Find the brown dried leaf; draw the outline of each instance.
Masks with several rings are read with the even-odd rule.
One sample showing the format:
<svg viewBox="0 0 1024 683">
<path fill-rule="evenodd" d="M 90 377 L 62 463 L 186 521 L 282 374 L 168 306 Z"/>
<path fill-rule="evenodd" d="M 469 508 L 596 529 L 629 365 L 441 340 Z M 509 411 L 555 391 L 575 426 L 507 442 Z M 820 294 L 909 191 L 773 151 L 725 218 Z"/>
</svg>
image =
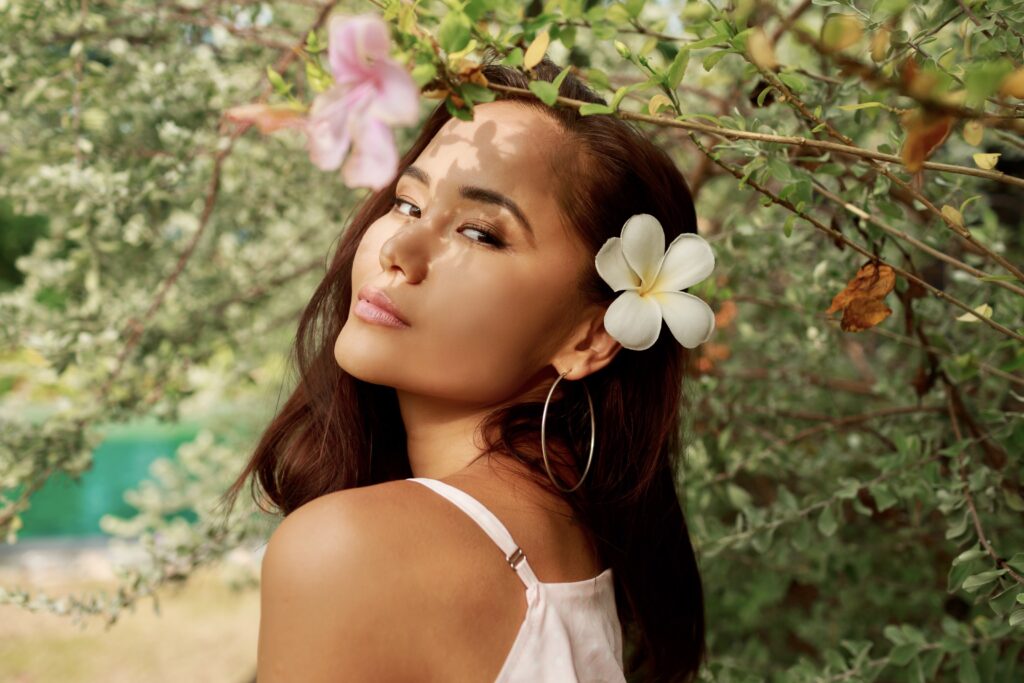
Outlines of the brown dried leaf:
<svg viewBox="0 0 1024 683">
<path fill-rule="evenodd" d="M 891 33 L 889 29 L 883 26 L 876 31 L 872 38 L 870 46 L 870 52 L 872 60 L 877 63 L 884 60 L 890 46 L 890 37 Z"/>
<path fill-rule="evenodd" d="M 892 291 L 895 285 L 895 271 L 889 266 L 869 262 L 860 268 L 856 276 L 849 281 L 845 289 L 834 297 L 832 303 L 825 313 L 830 314 L 843 310 L 843 317 L 840 324 L 842 330 L 854 332 L 870 328 L 878 324 L 893 312 L 884 302 L 884 298 Z"/>
<path fill-rule="evenodd" d="M 922 168 L 924 161 L 928 159 L 936 149 L 942 145 L 948 137 L 955 119 L 951 116 L 926 112 L 920 109 L 915 109 L 901 114 L 901 123 L 907 132 L 901 151 L 901 157 L 906 168 L 911 172 L 917 172 Z"/>
<path fill-rule="evenodd" d="M 856 332 L 865 330 L 879 324 L 893 312 L 882 300 L 858 298 L 853 300 L 844 310 L 840 325 L 842 330 L 848 332 Z"/>
<path fill-rule="evenodd" d="M 304 112 L 291 105 L 270 105 L 263 103 L 253 103 L 231 107 L 224 112 L 226 118 L 234 122 L 255 124 L 261 133 L 267 134 L 283 128 L 304 128 L 306 124 L 306 117 Z"/>
</svg>

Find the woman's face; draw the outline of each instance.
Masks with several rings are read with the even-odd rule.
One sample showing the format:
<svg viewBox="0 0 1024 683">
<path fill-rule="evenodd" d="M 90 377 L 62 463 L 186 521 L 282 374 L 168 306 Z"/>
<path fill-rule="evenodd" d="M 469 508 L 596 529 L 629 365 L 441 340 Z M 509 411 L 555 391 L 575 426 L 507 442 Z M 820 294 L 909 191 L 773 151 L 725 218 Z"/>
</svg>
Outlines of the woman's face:
<svg viewBox="0 0 1024 683">
<path fill-rule="evenodd" d="M 551 373 L 549 366 L 576 343 L 574 332 L 584 313 L 575 280 L 592 257 L 570 234 L 555 200 L 554 184 L 572 179 L 556 178 L 548 171 L 548 156 L 562 151 L 563 135 L 555 122 L 535 110 L 505 100 L 475 106 L 474 121 L 449 120 L 398 182 L 396 205 L 368 228 L 355 254 L 350 314 L 333 348 L 338 364 L 351 375 L 371 383 L 391 386 L 400 391 L 463 403 L 489 405 L 514 398 Z M 385 290 L 409 326 L 397 328 L 367 322 L 355 313 L 361 289 L 367 284 Z M 494 202 L 503 195 L 517 210 Z M 558 370 L 570 370 L 571 360 L 558 364 Z"/>
</svg>

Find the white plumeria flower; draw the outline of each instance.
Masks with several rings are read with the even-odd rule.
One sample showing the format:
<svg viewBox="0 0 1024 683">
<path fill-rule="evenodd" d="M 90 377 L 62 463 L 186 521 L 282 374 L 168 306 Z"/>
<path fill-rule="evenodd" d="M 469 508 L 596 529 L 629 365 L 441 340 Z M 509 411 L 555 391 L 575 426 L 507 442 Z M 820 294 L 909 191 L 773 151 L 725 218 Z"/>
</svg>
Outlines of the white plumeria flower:
<svg viewBox="0 0 1024 683">
<path fill-rule="evenodd" d="M 608 238 L 595 257 L 596 269 L 604 281 L 615 291 L 625 290 L 607 309 L 604 319 L 605 328 L 625 349 L 644 350 L 652 346 L 658 338 L 663 319 L 679 343 L 687 348 L 693 348 L 708 340 L 716 327 L 713 310 L 702 299 L 681 291 L 707 278 L 714 268 L 715 258 L 710 246 L 702 237 L 693 233 L 679 234 L 665 250 L 665 233 L 659 221 L 653 215 L 642 213 L 631 216 L 624 225 L 620 237 Z"/>
</svg>

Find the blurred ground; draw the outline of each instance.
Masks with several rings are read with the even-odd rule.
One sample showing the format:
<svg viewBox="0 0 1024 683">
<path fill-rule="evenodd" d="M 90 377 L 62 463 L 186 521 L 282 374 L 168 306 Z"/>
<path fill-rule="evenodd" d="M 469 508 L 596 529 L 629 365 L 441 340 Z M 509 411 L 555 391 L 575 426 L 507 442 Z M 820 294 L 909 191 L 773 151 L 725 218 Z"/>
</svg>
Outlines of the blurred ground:
<svg viewBox="0 0 1024 683">
<path fill-rule="evenodd" d="M 254 677 L 259 613 L 258 588 L 235 592 L 224 582 L 220 568 L 202 569 L 180 587 L 159 592 L 160 615 L 155 614 L 152 599 L 145 598 L 132 610 L 128 608 L 108 630 L 100 617 L 87 618 L 83 625 L 74 625 L 70 617 L 31 611 L 20 606 L 0 605 L 0 681 L 7 683 L 182 683 L 252 683 Z M 116 592 L 117 582 L 109 567 L 117 552 L 110 550 L 102 539 L 79 541 L 26 539 L 12 546 L 0 546 L 0 587 L 46 592 L 47 596 L 82 595 L 98 589 Z M 259 554 L 240 550 L 233 559 L 242 565 L 254 562 L 258 576 Z"/>
</svg>

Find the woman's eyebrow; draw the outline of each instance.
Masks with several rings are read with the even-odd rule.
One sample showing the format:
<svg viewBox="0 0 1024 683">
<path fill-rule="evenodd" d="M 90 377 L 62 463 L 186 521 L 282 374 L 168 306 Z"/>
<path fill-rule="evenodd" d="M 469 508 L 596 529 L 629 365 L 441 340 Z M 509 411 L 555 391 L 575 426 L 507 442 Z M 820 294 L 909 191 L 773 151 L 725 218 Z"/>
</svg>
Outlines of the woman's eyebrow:
<svg viewBox="0 0 1024 683">
<path fill-rule="evenodd" d="M 535 240 L 535 234 L 530 223 L 524 213 L 512 199 L 502 193 L 482 187 L 470 185 L 460 185 L 458 189 L 461 197 L 474 201 L 501 206 L 509 210 L 529 234 L 532 240 Z M 419 181 L 425 185 L 430 186 L 430 177 L 425 171 L 415 166 L 410 165 L 401 172 L 400 177 L 407 175 Z"/>
</svg>

